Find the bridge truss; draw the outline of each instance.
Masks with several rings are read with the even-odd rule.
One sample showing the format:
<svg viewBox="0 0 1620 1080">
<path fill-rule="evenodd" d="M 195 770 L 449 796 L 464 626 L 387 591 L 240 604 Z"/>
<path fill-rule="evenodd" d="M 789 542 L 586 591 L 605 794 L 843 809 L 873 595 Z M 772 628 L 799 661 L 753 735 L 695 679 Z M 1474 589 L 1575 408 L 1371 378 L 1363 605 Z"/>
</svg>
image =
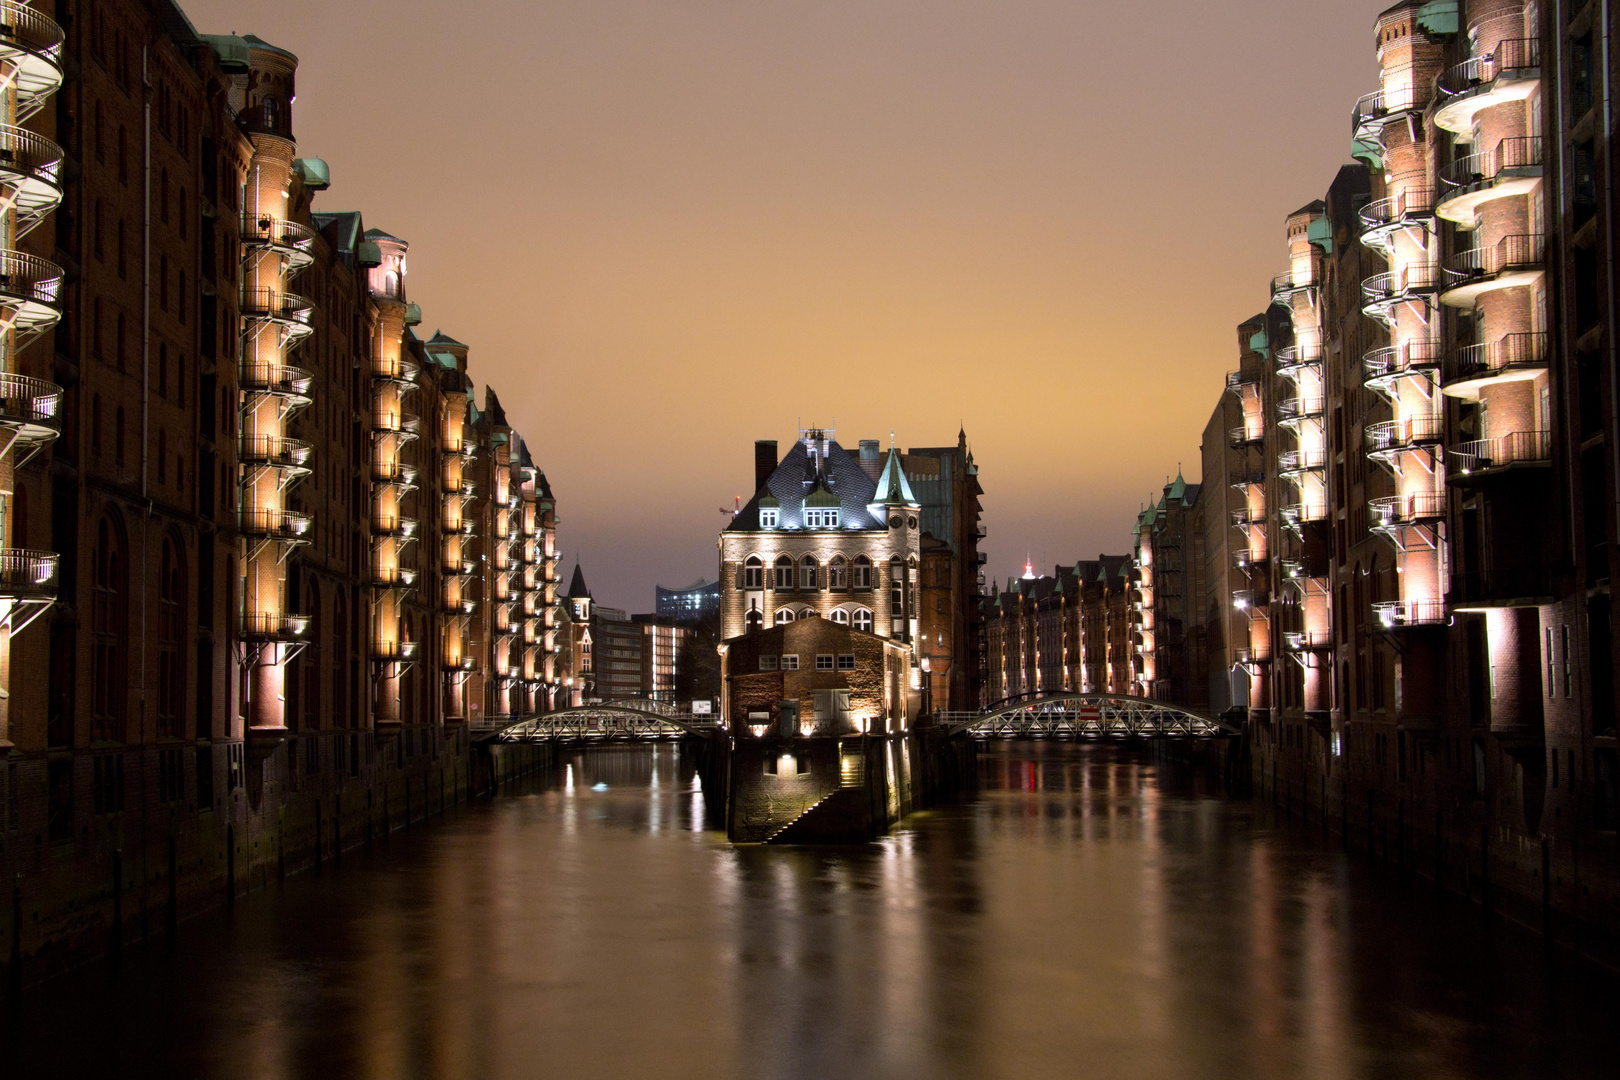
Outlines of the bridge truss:
<svg viewBox="0 0 1620 1080">
<path fill-rule="evenodd" d="M 569 708 L 518 721 L 493 733 L 493 740 L 503 742 L 624 742 L 665 741 L 710 731 L 717 727 L 714 718 L 694 715 L 657 702 L 635 700 L 604 702 Z"/>
<path fill-rule="evenodd" d="M 949 734 L 963 733 L 978 739 L 1065 738 L 1096 740 L 1118 740 L 1161 736 L 1207 738 L 1240 734 L 1238 727 L 1161 701 L 1116 695 L 1067 694 L 1012 699 L 978 712 L 944 712 L 936 714 L 935 722 Z"/>
</svg>

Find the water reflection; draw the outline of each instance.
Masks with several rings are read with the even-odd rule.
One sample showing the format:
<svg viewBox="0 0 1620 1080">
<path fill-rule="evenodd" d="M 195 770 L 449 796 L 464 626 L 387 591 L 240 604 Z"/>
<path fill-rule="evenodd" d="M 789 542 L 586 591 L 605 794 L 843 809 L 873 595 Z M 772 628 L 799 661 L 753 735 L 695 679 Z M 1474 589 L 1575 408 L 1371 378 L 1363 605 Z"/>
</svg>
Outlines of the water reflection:
<svg viewBox="0 0 1620 1080">
<path fill-rule="evenodd" d="M 984 759 L 977 802 L 915 816 L 881 844 L 839 849 L 732 848 L 705 827 L 706 807 L 690 760 L 675 747 L 578 751 L 561 763 L 555 777 L 389 839 L 373 850 L 184 926 L 177 940 L 129 950 L 120 966 L 96 965 L 30 992 L 9 1018 L 0 1070 L 32 1077 L 163 1071 L 164 1076 L 355 1077 L 701 1076 L 706 1077 L 1267 1077 L 1612 1075 L 1614 988 L 1550 974 L 1536 945 L 1333 850 L 1311 834 L 1269 822 L 1253 804 L 1225 800 L 1158 766 L 1098 749 L 1039 744 L 994 747 Z"/>
</svg>

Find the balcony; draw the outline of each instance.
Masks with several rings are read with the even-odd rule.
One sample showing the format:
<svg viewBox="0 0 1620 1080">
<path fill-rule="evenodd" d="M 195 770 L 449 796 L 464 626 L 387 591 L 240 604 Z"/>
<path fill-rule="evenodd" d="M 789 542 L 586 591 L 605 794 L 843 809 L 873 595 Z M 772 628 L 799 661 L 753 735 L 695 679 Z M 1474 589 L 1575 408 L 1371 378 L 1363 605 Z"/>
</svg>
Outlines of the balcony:
<svg viewBox="0 0 1620 1080">
<path fill-rule="evenodd" d="M 1282 508 L 1281 518 L 1285 526 L 1295 533 L 1299 533 L 1305 524 L 1325 521 L 1328 517 L 1325 497 L 1319 494 L 1317 498 L 1309 500 L 1302 498 Z"/>
<path fill-rule="evenodd" d="M 1432 297 L 1440 288 L 1441 274 L 1438 265 L 1418 263 L 1397 271 L 1387 272 L 1370 277 L 1362 283 L 1363 307 L 1364 313 L 1391 326 L 1395 323 L 1395 309 L 1407 304 L 1429 306 Z"/>
<path fill-rule="evenodd" d="M 1258 424 L 1252 425 L 1246 425 L 1231 429 L 1229 433 L 1229 443 L 1235 449 L 1241 449 L 1260 446 L 1264 440 L 1264 427 Z"/>
<path fill-rule="evenodd" d="M 1273 304 L 1289 307 L 1296 296 L 1313 294 L 1317 286 L 1314 280 L 1297 280 L 1294 271 L 1288 271 L 1274 277 L 1271 283 L 1271 296 Z M 1314 275 L 1306 274 L 1305 278 L 1314 278 Z"/>
<path fill-rule="evenodd" d="M 240 221 L 240 240 L 245 248 L 272 251 L 281 256 L 289 273 L 301 269 L 313 260 L 313 250 L 316 233 L 310 227 L 266 214 L 256 217 L 246 214 Z"/>
<path fill-rule="evenodd" d="M 1399 420 L 1388 421 L 1367 425 L 1364 431 L 1366 451 L 1370 457 L 1388 459 L 1399 453 L 1426 449 L 1437 445 L 1444 439 L 1444 415 L 1419 415 Z"/>
<path fill-rule="evenodd" d="M 307 615 L 280 613 L 250 612 L 243 612 L 240 628 L 240 639 L 245 642 L 264 643 L 299 643 L 306 639 L 310 619 Z"/>
<path fill-rule="evenodd" d="M 1549 467 L 1552 460 L 1551 431 L 1522 431 L 1492 438 L 1461 443 L 1447 450 L 1454 467 L 1448 473 L 1448 480 L 1460 483 L 1500 474 L 1508 470 Z"/>
<path fill-rule="evenodd" d="M 1375 629 L 1393 630 L 1412 627 L 1445 626 L 1449 621 L 1445 603 L 1440 600 L 1428 599 L 1426 600 L 1386 601 L 1376 602 L 1371 605 Z"/>
<path fill-rule="evenodd" d="M 269 395 L 287 399 L 290 406 L 301 407 L 310 404 L 309 392 L 313 382 L 313 375 L 306 370 L 289 364 L 266 364 L 244 360 L 239 366 L 239 388 L 248 393 Z"/>
<path fill-rule="evenodd" d="M 1233 649 L 1234 662 L 1239 666 L 1250 668 L 1270 664 L 1272 658 L 1268 647 L 1257 648 L 1250 646 L 1244 646 Z"/>
<path fill-rule="evenodd" d="M 59 556 L 53 552 L 18 549 L 0 549 L 0 597 L 13 603 L 26 600 L 45 601 L 53 599 L 57 591 Z"/>
<path fill-rule="evenodd" d="M 445 521 L 441 523 L 441 530 L 444 534 L 470 536 L 476 531 L 476 520 L 472 518 L 462 518 L 454 521 Z"/>
<path fill-rule="evenodd" d="M 1232 592 L 1234 610 L 1248 612 L 1267 607 L 1270 602 L 1269 589 L 1263 587 L 1252 589 L 1237 589 Z"/>
<path fill-rule="evenodd" d="M 456 577 L 469 576 L 475 571 L 475 564 L 474 560 L 448 559 L 441 562 L 441 574 L 448 577 Z"/>
<path fill-rule="evenodd" d="M 371 525 L 372 536 L 399 539 L 408 539 L 414 537 L 418 527 L 418 521 L 397 513 L 391 514 L 372 514 Z"/>
<path fill-rule="evenodd" d="M 312 517 L 297 512 L 285 510 L 244 506 L 239 509 L 238 518 L 239 529 L 243 535 L 259 539 L 274 540 L 291 544 L 309 543 L 307 535 L 312 525 Z"/>
<path fill-rule="evenodd" d="M 1265 511 L 1263 507 L 1258 508 L 1246 506 L 1237 508 L 1232 511 L 1232 519 L 1234 525 L 1241 528 L 1263 526 L 1265 519 Z"/>
<path fill-rule="evenodd" d="M 375 411 L 372 415 L 372 430 L 376 435 L 393 437 L 402 442 L 413 440 L 419 437 L 420 421 L 418 417 L 387 411 Z"/>
<path fill-rule="evenodd" d="M 1363 355 L 1363 379 L 1365 384 L 1392 399 L 1395 395 L 1393 387 L 1401 379 L 1410 377 L 1432 379 L 1440 364 L 1439 346 L 1433 341 L 1414 341 L 1398 347 L 1384 347 L 1371 350 Z"/>
<path fill-rule="evenodd" d="M 312 445 L 301 440 L 277 435 L 244 435 L 239 438 L 238 455 L 240 463 L 248 466 L 276 468 L 299 473 L 308 473 L 307 462 L 312 452 Z"/>
<path fill-rule="evenodd" d="M 472 497 L 476 488 L 473 480 L 464 475 L 457 479 L 442 479 L 441 486 L 444 493 L 448 496 Z"/>
<path fill-rule="evenodd" d="M 1481 390 L 1486 386 L 1510 382 L 1532 380 L 1547 372 L 1547 335 L 1542 332 L 1509 334 L 1494 342 L 1466 347 L 1445 355 L 1442 372 L 1442 390 L 1448 396 L 1469 400 L 1478 400 Z"/>
<path fill-rule="evenodd" d="M 62 198 L 61 166 L 64 154 L 60 146 L 45 137 L 9 124 L 0 124 L 0 183 L 14 191 L 13 199 L 18 219 L 16 238 L 25 235 L 58 206 Z"/>
<path fill-rule="evenodd" d="M 1323 471 L 1326 466 L 1326 451 L 1321 449 L 1286 451 L 1278 457 L 1279 476 L 1296 481 L 1305 473 Z"/>
<path fill-rule="evenodd" d="M 385 568 L 379 567 L 373 569 L 370 578 L 370 585 L 380 588 L 400 589 L 413 587 L 417 579 L 417 570 L 403 567 L 393 567 Z"/>
<path fill-rule="evenodd" d="M 413 389 L 420 374 L 420 367 L 414 359 L 402 355 L 389 358 L 374 357 L 371 366 L 371 376 L 375 379 Z"/>
<path fill-rule="evenodd" d="M 1324 359 L 1324 354 L 1319 346 L 1305 346 L 1293 345 L 1278 349 L 1276 356 L 1276 373 L 1281 377 L 1294 379 L 1313 370 L 1319 372 Z"/>
<path fill-rule="evenodd" d="M 1268 555 L 1254 555 L 1251 549 L 1241 548 L 1233 550 L 1233 560 L 1235 568 L 1244 574 L 1259 572 L 1263 572 L 1269 561 Z"/>
<path fill-rule="evenodd" d="M 439 604 L 441 613 L 452 616 L 470 616 L 476 609 L 476 601 L 471 599 L 456 597 L 441 597 Z"/>
<path fill-rule="evenodd" d="M 1485 611 L 1493 609 L 1521 607 L 1537 607 L 1552 603 L 1554 599 L 1554 581 L 1550 566 L 1494 569 L 1452 574 L 1446 601 L 1453 611 Z"/>
<path fill-rule="evenodd" d="M 1368 501 L 1369 527 L 1375 530 L 1385 531 L 1396 528 L 1433 524 L 1444 520 L 1446 515 L 1446 498 L 1443 492 L 1414 492 L 1409 494 L 1374 498 Z"/>
<path fill-rule="evenodd" d="M 1278 403 L 1279 423 L 1286 427 L 1296 427 L 1304 421 L 1320 419 L 1325 414 L 1325 400 L 1320 397 L 1293 396 Z"/>
<path fill-rule="evenodd" d="M 14 432 L 19 442 L 38 445 L 56 439 L 59 431 L 63 394 L 61 387 L 46 381 L 10 373 L 0 373 L 0 426 Z"/>
<path fill-rule="evenodd" d="M 1466 139 L 1471 137 L 1476 116 L 1482 110 L 1504 103 L 1528 98 L 1540 82 L 1540 44 L 1539 39 L 1502 39 L 1489 54 L 1470 59 L 1445 71 L 1435 82 L 1442 101 L 1434 116 L 1435 126 Z"/>
<path fill-rule="evenodd" d="M 0 59 L 15 69 L 14 80 L 18 98 L 18 120 L 25 119 L 43 106 L 45 98 L 56 92 L 63 83 L 62 52 L 64 37 L 63 30 L 55 21 L 19 0 L 3 0 L 0 4 Z"/>
<path fill-rule="evenodd" d="M 1443 190 L 1436 211 L 1439 216 L 1469 231 L 1477 227 L 1479 210 L 1483 204 L 1499 198 L 1528 195 L 1543 176 L 1544 146 L 1541 136 L 1504 138 L 1491 150 L 1458 158 L 1442 168 L 1440 175 Z"/>
<path fill-rule="evenodd" d="M 416 467 L 396 462 L 384 462 L 374 461 L 371 470 L 371 478 L 374 483 L 390 484 L 406 487 L 415 487 L 418 474 Z"/>
<path fill-rule="evenodd" d="M 1228 372 L 1226 382 L 1227 390 L 1237 394 L 1241 397 L 1245 388 L 1252 387 L 1257 393 L 1263 377 L 1263 373 L 1257 370 L 1241 370 Z"/>
<path fill-rule="evenodd" d="M 1394 234 L 1409 229 L 1428 230 L 1432 225 L 1435 215 L 1435 190 L 1425 187 L 1409 187 L 1393 196 L 1370 203 L 1359 211 L 1362 244 L 1389 257 L 1392 247 Z"/>
<path fill-rule="evenodd" d="M 1245 491 L 1251 486 L 1264 484 L 1266 475 L 1264 469 L 1252 468 L 1247 468 L 1234 471 L 1229 474 L 1230 486 L 1241 491 Z"/>
<path fill-rule="evenodd" d="M 1290 652 L 1320 652 L 1331 651 L 1333 647 L 1331 630 L 1306 630 L 1285 632 L 1283 641 Z"/>
<path fill-rule="evenodd" d="M 54 263 L 36 256 L 8 249 L 0 251 L 0 307 L 19 334 L 26 336 L 41 332 L 56 324 L 61 314 L 59 296 L 65 271 Z"/>
<path fill-rule="evenodd" d="M 393 641 L 372 642 L 370 654 L 373 660 L 384 662 L 401 662 L 414 660 L 418 654 L 419 642 L 393 640 Z"/>
<path fill-rule="evenodd" d="M 1352 140 L 1382 144 L 1383 128 L 1391 122 L 1421 113 L 1428 105 L 1432 97 L 1431 85 L 1427 79 L 1419 77 L 1413 64 L 1386 73 L 1384 88 L 1361 97 L 1354 106 L 1352 117 Z"/>
<path fill-rule="evenodd" d="M 1448 306 L 1466 308 L 1474 306 L 1480 296 L 1497 290 L 1534 285 L 1544 277 L 1545 237 L 1541 234 L 1516 234 L 1505 236 L 1494 245 L 1456 253 L 1445 261 L 1446 284 L 1440 300 Z"/>
<path fill-rule="evenodd" d="M 269 288 L 244 288 L 241 297 L 241 312 L 244 319 L 277 325 L 284 331 L 283 345 L 288 345 L 312 332 L 310 323 L 314 306 L 311 300 L 287 291 Z"/>
</svg>

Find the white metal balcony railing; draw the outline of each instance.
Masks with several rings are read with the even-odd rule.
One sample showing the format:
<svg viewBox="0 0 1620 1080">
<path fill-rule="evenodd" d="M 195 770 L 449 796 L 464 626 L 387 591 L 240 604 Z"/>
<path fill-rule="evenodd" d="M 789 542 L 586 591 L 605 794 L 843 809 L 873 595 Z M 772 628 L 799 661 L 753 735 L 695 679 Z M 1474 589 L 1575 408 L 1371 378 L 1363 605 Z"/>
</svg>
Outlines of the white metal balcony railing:
<svg viewBox="0 0 1620 1080">
<path fill-rule="evenodd" d="M 1453 387 L 1459 383 L 1512 375 L 1526 378 L 1547 368 L 1547 335 L 1543 332 L 1507 334 L 1494 342 L 1467 346 L 1447 354 L 1443 361 L 1442 386 Z"/>
<path fill-rule="evenodd" d="M 1467 476 L 1484 471 L 1518 465 L 1546 465 L 1552 463 L 1551 431 L 1521 431 L 1486 439 L 1463 442 L 1449 448 L 1448 453 L 1454 467 L 1453 475 Z"/>
<path fill-rule="evenodd" d="M 1403 345 L 1377 348 L 1366 353 L 1363 358 L 1363 379 L 1370 384 L 1384 384 L 1401 378 L 1417 376 L 1432 376 L 1439 365 L 1439 348 L 1437 343 L 1428 341 L 1413 341 Z"/>
<path fill-rule="evenodd" d="M 1444 602 L 1437 599 L 1373 602 L 1371 606 L 1375 622 L 1386 630 L 1408 627 L 1443 625 L 1449 620 Z"/>
<path fill-rule="evenodd" d="M 1444 494 L 1439 492 L 1414 492 L 1401 495 L 1372 498 L 1367 502 L 1372 527 L 1376 529 L 1433 523 L 1444 520 L 1446 513 L 1446 499 Z"/>
<path fill-rule="evenodd" d="M 307 462 L 314 449 L 308 442 L 286 436 L 259 434 L 244 434 L 238 440 L 238 458 L 242 463 L 254 466 L 307 470 Z"/>
<path fill-rule="evenodd" d="M 290 510 L 243 506 L 238 511 L 239 529 L 243 535 L 292 543 L 305 543 L 314 520 L 308 515 Z"/>
<path fill-rule="evenodd" d="M 1444 432 L 1444 415 L 1422 415 L 1367 425 L 1363 431 L 1367 452 L 1372 455 L 1386 454 L 1435 445 L 1442 440 Z"/>
<path fill-rule="evenodd" d="M 0 596 L 9 600 L 30 599 L 50 599 L 56 595 L 58 581 L 59 555 L 53 552 L 9 548 L 0 550 Z"/>
<path fill-rule="evenodd" d="M 0 0 L 0 60 L 6 60 L 14 70 L 13 79 L 18 98 L 17 122 L 23 121 L 43 107 L 45 100 L 61 86 L 64 78 L 62 59 L 64 36 L 61 26 L 40 11 L 18 0 Z"/>
</svg>

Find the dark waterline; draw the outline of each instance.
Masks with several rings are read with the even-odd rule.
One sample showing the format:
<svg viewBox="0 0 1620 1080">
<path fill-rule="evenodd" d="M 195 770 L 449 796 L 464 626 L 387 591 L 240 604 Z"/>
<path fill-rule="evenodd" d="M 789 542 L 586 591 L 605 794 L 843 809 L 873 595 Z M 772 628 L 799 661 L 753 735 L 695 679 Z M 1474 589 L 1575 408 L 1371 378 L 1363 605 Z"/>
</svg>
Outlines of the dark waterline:
<svg viewBox="0 0 1620 1080">
<path fill-rule="evenodd" d="M 704 803 L 688 762 L 673 748 L 581 751 L 556 780 L 477 804 L 183 926 L 178 932 L 28 991 L 7 1017 L 0 1069 L 19 1076 L 390 1077 L 1516 1077 L 1620 1075 L 1620 995 L 1612 981 L 1548 959 L 1534 938 L 1373 866 L 1254 804 L 1204 792 L 1193 776 L 1101 748 L 1040 744 L 992 747 L 982 760 L 983 791 L 974 803 L 915 816 L 878 845 L 844 849 L 733 848 L 704 828 Z"/>
</svg>

